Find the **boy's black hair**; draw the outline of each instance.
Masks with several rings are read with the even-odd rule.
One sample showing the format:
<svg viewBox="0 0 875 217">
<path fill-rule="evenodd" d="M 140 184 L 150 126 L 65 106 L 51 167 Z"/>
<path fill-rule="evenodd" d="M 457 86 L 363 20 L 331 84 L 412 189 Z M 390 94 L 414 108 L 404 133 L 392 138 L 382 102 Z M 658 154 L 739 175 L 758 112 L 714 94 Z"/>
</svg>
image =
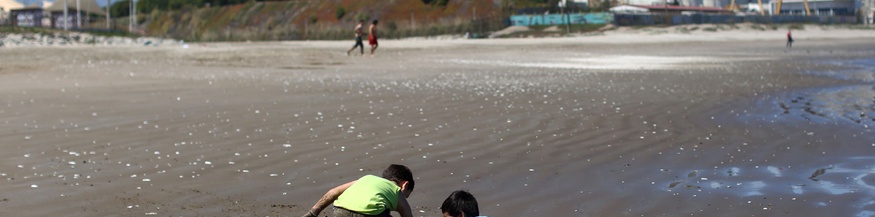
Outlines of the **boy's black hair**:
<svg viewBox="0 0 875 217">
<path fill-rule="evenodd" d="M 376 20 L 373 20 L 372 24 L 376 25 L 377 23 L 378 25 L 378 20 L 374 19 Z"/>
<path fill-rule="evenodd" d="M 408 181 L 407 189 L 411 191 L 415 188 L 415 182 L 414 182 L 412 173 L 410 169 L 404 165 L 392 164 L 382 172 L 382 178 L 399 183 L 403 181 Z"/>
<path fill-rule="evenodd" d="M 458 190 L 451 193 L 445 200 L 441 206 L 442 213 L 447 213 L 453 216 L 457 217 L 464 213 L 466 217 L 472 217 L 479 216 L 479 208 L 476 200 L 473 195 L 468 192 L 464 190 Z"/>
</svg>

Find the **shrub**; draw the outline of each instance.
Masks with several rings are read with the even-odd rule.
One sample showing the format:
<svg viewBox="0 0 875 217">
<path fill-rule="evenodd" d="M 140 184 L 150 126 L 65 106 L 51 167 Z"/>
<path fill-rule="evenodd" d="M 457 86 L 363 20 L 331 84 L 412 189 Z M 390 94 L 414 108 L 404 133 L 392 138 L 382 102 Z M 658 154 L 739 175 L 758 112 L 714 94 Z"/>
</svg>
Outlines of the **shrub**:
<svg viewBox="0 0 875 217">
<path fill-rule="evenodd" d="M 344 7 L 340 6 L 339 5 L 335 11 L 335 16 L 339 21 L 346 13 L 346 11 Z"/>
<path fill-rule="evenodd" d="M 370 18 L 367 14 L 361 13 L 360 13 L 356 15 L 356 19 L 354 20 L 361 21 L 366 21 L 364 22 L 368 23 Z"/>
<path fill-rule="evenodd" d="M 765 27 L 764 27 L 760 25 L 752 25 L 751 28 L 754 29 L 764 31 L 766 30 Z"/>
<path fill-rule="evenodd" d="M 389 21 L 386 26 L 389 31 L 396 31 L 398 27 L 395 21 Z"/>
</svg>

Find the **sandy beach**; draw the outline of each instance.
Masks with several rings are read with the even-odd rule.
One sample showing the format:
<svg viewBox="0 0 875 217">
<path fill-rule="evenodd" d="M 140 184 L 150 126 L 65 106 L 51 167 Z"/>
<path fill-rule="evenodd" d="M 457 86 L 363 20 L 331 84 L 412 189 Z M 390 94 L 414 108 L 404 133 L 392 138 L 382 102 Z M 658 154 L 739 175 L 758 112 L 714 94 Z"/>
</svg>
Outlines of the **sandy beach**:
<svg viewBox="0 0 875 217">
<path fill-rule="evenodd" d="M 761 31 L 743 30 L 683 33 L 623 29 L 599 35 L 562 38 L 463 40 L 381 40 L 375 58 L 344 55 L 353 41 L 306 41 L 219 43 L 192 43 L 187 46 L 72 46 L 0 48 L 0 216 L 302 216 L 328 189 L 367 174 L 377 174 L 393 162 L 412 168 L 417 186 L 409 200 L 416 216 L 440 216 L 440 204 L 453 190 L 466 189 L 477 197 L 482 215 L 493 217 L 512 216 L 875 216 L 875 133 L 875 30 L 805 28 L 793 32 L 797 43 L 785 49 L 785 30 Z"/>
</svg>

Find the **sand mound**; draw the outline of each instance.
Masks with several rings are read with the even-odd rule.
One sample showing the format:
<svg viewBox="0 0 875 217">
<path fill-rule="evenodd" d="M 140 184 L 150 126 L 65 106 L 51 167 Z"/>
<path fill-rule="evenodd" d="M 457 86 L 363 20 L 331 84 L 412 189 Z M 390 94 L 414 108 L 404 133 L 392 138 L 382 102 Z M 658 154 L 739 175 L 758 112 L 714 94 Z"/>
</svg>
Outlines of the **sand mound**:
<svg viewBox="0 0 875 217">
<path fill-rule="evenodd" d="M 549 27 L 544 29 L 543 31 L 546 32 L 559 32 L 564 30 L 562 29 L 558 26 L 551 26 Z"/>
<path fill-rule="evenodd" d="M 496 32 L 490 35 L 489 38 L 495 38 L 507 35 L 513 34 L 513 33 L 529 31 L 532 30 L 528 27 L 524 26 L 511 26 Z"/>
</svg>

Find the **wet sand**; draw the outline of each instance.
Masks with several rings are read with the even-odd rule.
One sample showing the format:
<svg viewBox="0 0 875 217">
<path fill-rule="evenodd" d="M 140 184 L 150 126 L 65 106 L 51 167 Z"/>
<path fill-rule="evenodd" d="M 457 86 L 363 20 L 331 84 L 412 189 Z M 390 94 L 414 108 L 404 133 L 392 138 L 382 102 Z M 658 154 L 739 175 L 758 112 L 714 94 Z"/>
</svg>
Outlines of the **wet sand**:
<svg viewBox="0 0 875 217">
<path fill-rule="evenodd" d="M 300 216 L 330 188 L 367 174 L 377 174 L 390 163 L 407 164 L 413 171 L 418 185 L 410 199 L 415 216 L 439 216 L 439 205 L 452 190 L 467 189 L 477 197 L 482 215 L 495 216 L 867 216 L 875 214 L 874 157 L 872 80 L 834 76 L 851 70 L 864 77 L 873 73 L 846 63 L 874 56 L 872 37 L 835 40 L 800 40 L 788 51 L 781 40 L 657 41 L 632 43 L 589 43 L 567 39 L 524 39 L 477 41 L 384 41 L 375 58 L 344 56 L 348 42 L 281 42 L 193 44 L 187 50 L 179 47 L 94 47 L 10 48 L 0 51 L 0 117 L 0 216 Z"/>
</svg>

